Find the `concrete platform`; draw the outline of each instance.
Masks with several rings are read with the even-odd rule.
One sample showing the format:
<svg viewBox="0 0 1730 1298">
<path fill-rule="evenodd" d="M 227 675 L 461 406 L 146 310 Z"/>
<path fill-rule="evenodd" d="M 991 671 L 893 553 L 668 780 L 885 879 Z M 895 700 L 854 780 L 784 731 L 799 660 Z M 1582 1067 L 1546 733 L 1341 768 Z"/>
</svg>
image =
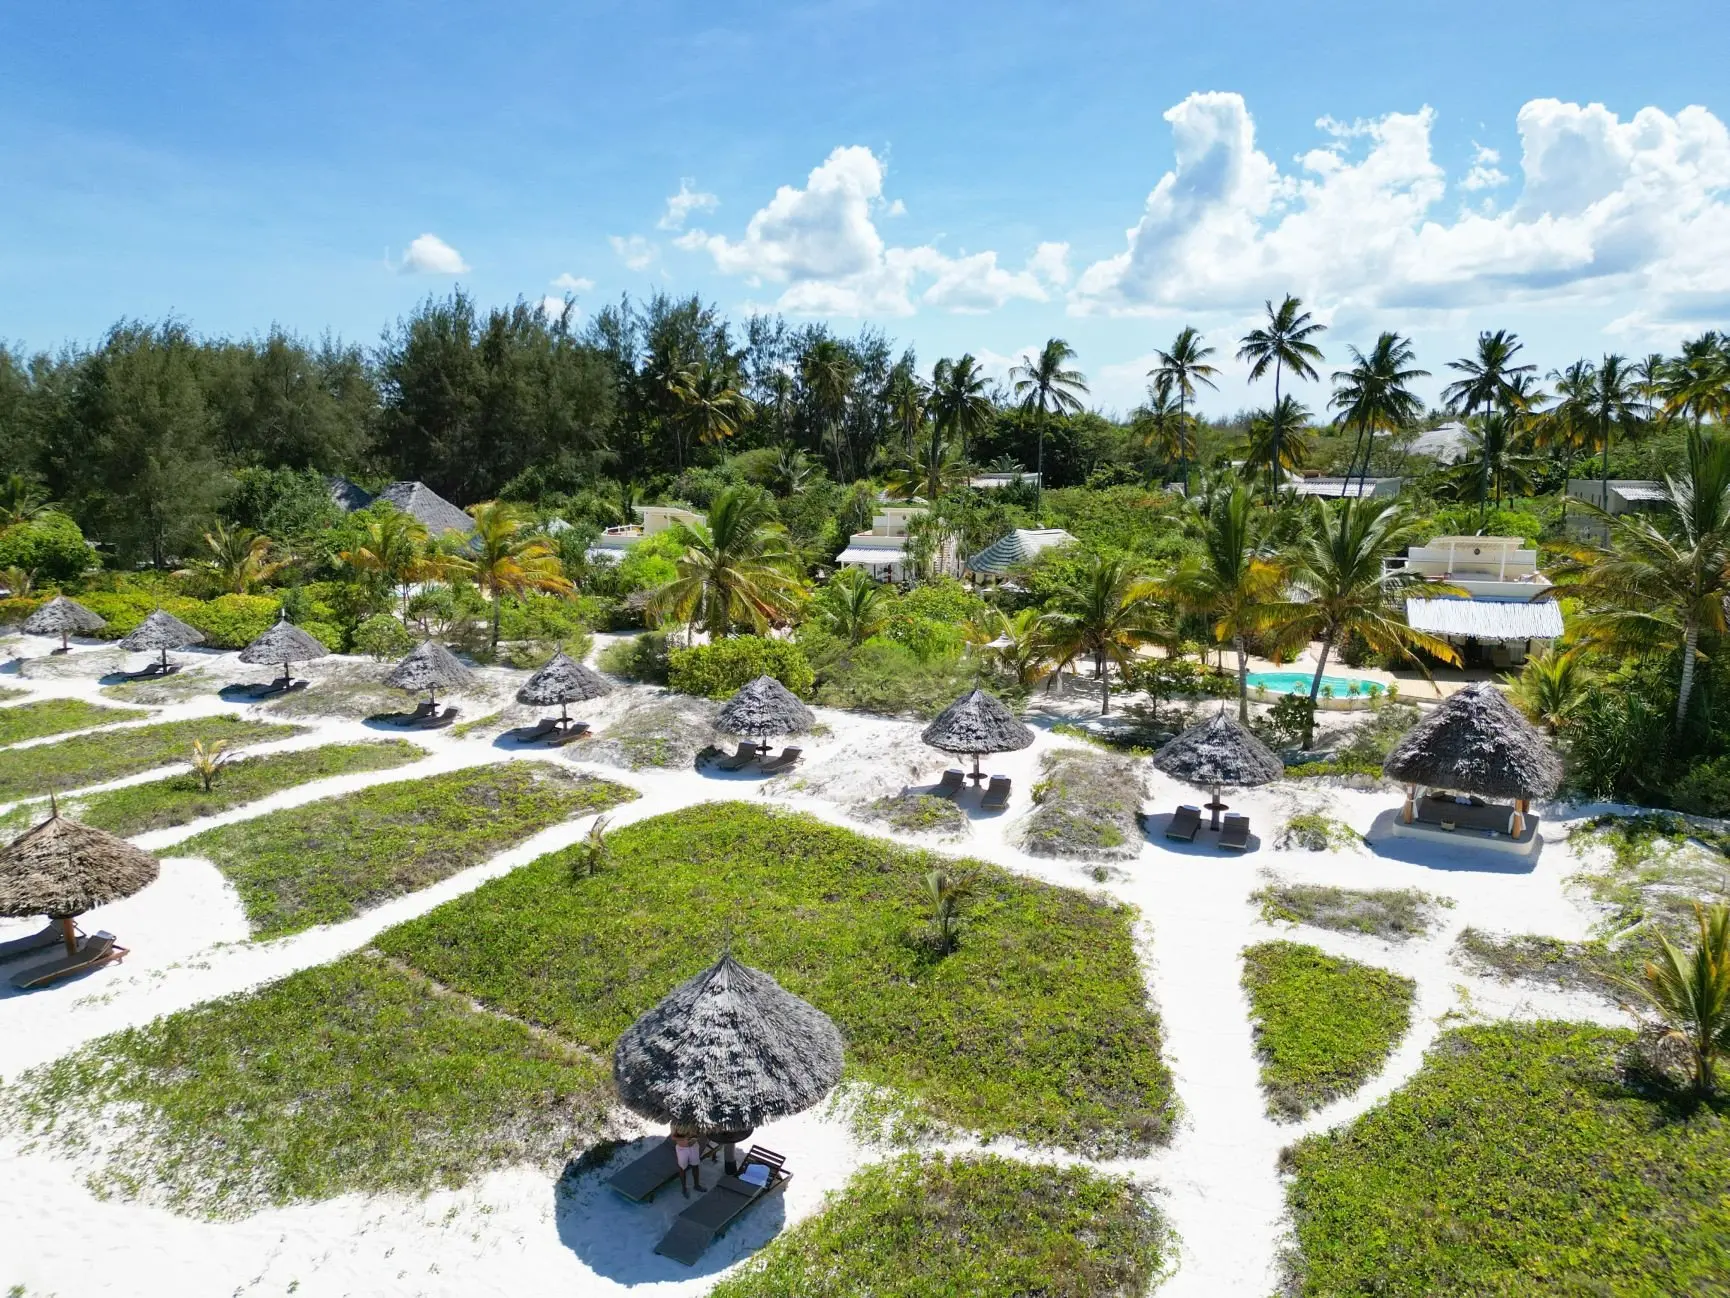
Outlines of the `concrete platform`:
<svg viewBox="0 0 1730 1298">
<path fill-rule="evenodd" d="M 1534 813 L 1526 813 L 1522 833 L 1517 836 L 1465 827 L 1447 830 L 1436 824 L 1421 821 L 1405 822 L 1397 811 L 1386 828 L 1388 836 L 1423 840 L 1460 848 L 1468 848 L 1526 857 L 1536 852 L 1540 842 L 1540 818 Z"/>
</svg>

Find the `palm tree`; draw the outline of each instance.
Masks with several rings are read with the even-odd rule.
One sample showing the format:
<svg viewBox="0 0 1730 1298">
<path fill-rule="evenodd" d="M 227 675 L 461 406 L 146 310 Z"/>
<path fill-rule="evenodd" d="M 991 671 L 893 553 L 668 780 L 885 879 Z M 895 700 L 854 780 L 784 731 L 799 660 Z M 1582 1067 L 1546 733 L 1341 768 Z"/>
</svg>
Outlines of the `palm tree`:
<svg viewBox="0 0 1730 1298">
<path fill-rule="evenodd" d="M 858 568 L 848 568 L 837 574 L 827 585 L 813 610 L 818 625 L 852 647 L 881 632 L 888 623 L 888 600 L 883 587 Z"/>
<path fill-rule="evenodd" d="M 1523 348 L 1516 335 L 1506 330 L 1479 333 L 1475 355 L 1448 363 L 1448 367 L 1464 376 L 1443 389 L 1442 397 L 1452 411 L 1464 414 L 1469 425 L 1470 417 L 1482 411 L 1501 410 L 1505 412 L 1515 408 L 1522 395 L 1515 382 L 1519 376 L 1535 372 L 1535 365 L 1514 363 L 1514 359 Z M 1480 512 L 1490 493 L 1487 475 L 1481 486 Z"/>
<path fill-rule="evenodd" d="M 938 954 L 947 954 L 955 949 L 958 941 L 962 905 L 974 895 L 974 877 L 970 874 L 957 874 L 942 870 L 935 870 L 923 875 L 923 890 L 932 907 L 932 939 Z"/>
<path fill-rule="evenodd" d="M 1709 331 L 1701 336 L 1684 342 L 1679 356 L 1668 364 L 1663 376 L 1661 389 L 1666 416 L 1685 415 L 1697 430 L 1707 416 L 1715 416 L 1722 421 L 1730 411 L 1730 340 L 1715 332 Z"/>
<path fill-rule="evenodd" d="M 912 454 L 920 434 L 927 421 L 930 391 L 913 370 L 912 359 L 909 354 L 892 370 L 883 390 L 882 402 L 890 426 L 899 432 L 903 451 Z"/>
<path fill-rule="evenodd" d="M 767 493 L 758 488 L 738 486 L 724 489 L 712 501 L 706 523 L 683 525 L 679 528 L 686 550 L 676 562 L 678 577 L 651 596 L 650 610 L 657 618 L 670 617 L 705 630 L 713 637 L 727 637 L 735 626 L 747 626 L 759 633 L 792 612 L 799 587 L 794 572 L 794 559 Z"/>
<path fill-rule="evenodd" d="M 1625 358 L 1617 354 L 1607 354 L 1597 367 L 1585 410 L 1596 424 L 1602 449 L 1602 484 L 1600 503 L 1608 509 L 1608 460 L 1612 428 L 1625 429 L 1638 424 L 1640 395 L 1637 384 Z"/>
<path fill-rule="evenodd" d="M 424 525 L 406 512 L 393 509 L 367 521 L 364 544 L 340 553 L 342 562 L 359 572 L 375 574 L 399 589 L 404 621 L 408 615 L 409 590 L 413 583 L 435 576 L 434 568 L 442 569 L 443 565 L 429 560 L 427 556 L 428 533 Z"/>
<path fill-rule="evenodd" d="M 956 443 L 945 435 L 944 426 L 932 420 L 926 426 L 926 433 L 912 453 L 899 459 L 885 475 L 885 490 L 894 498 L 906 500 L 920 497 L 935 502 L 946 489 L 966 481 L 967 470 Z"/>
<path fill-rule="evenodd" d="M 1274 373 L 1274 411 L 1281 405 L 1281 376 L 1283 368 L 1290 368 L 1297 377 L 1313 381 L 1320 377 L 1313 363 L 1323 359 L 1321 348 L 1308 340 L 1328 327 L 1313 320 L 1309 313 L 1303 310 L 1301 300 L 1288 294 L 1277 309 L 1266 300 L 1267 324 L 1250 332 L 1241 339 L 1236 359 L 1253 363 L 1248 376 L 1250 383 L 1261 379 L 1271 365 Z M 1279 443 L 1283 428 L 1273 428 L 1274 447 L 1268 461 L 1270 468 L 1270 500 L 1276 490 L 1281 457 Z"/>
<path fill-rule="evenodd" d="M 246 594 L 287 566 L 286 561 L 273 561 L 269 558 L 273 542 L 269 537 L 241 527 L 230 530 L 219 522 L 202 537 L 211 554 L 211 559 L 199 561 L 196 566 L 215 577 L 225 593 Z"/>
<path fill-rule="evenodd" d="M 845 420 L 847 406 L 857 369 L 855 359 L 849 350 L 834 338 L 822 337 L 812 344 L 800 360 L 800 376 L 809 396 L 820 426 L 835 455 L 838 480 L 849 480 L 852 476 L 852 449 L 847 435 Z"/>
<path fill-rule="evenodd" d="M 568 595 L 574 592 L 561 567 L 555 549 L 545 536 L 527 531 L 528 522 L 516 507 L 504 502 L 488 501 L 467 508 L 475 524 L 464 552 L 448 559 L 450 569 L 470 577 L 492 603 L 490 644 L 495 650 L 499 642 L 502 597 L 534 591 Z"/>
<path fill-rule="evenodd" d="M 1423 402 L 1407 385 L 1430 374 L 1415 367 L 1415 350 L 1410 340 L 1394 332 L 1383 331 L 1367 356 L 1354 346 L 1348 348 L 1353 367 L 1332 373 L 1335 390 L 1329 404 L 1338 411 L 1335 420 L 1343 426 L 1356 425 L 1357 435 L 1342 495 L 1348 493 L 1360 445 L 1363 449 L 1363 478 L 1367 480 L 1376 431 L 1390 433 L 1411 425 L 1423 414 Z"/>
<path fill-rule="evenodd" d="M 1475 476 L 1480 493 L 1480 520 L 1491 493 L 1499 510 L 1504 493 L 1510 496 L 1530 493 L 1532 486 L 1532 473 L 1538 461 L 1528 451 L 1528 440 L 1518 411 L 1493 410 L 1467 420 L 1465 428 L 1469 450 L 1452 474 L 1459 487 Z"/>
<path fill-rule="evenodd" d="M 54 508 L 45 490 L 37 483 L 20 473 L 13 472 L 0 479 L 0 529 L 31 521 Z"/>
<path fill-rule="evenodd" d="M 1591 453 L 1596 427 L 1590 411 L 1590 395 L 1595 383 L 1594 366 L 1583 357 L 1563 369 L 1551 371 L 1548 377 L 1555 386 L 1555 404 L 1538 416 L 1534 428 L 1535 445 L 1549 449 L 1561 460 L 1564 472 L 1563 508 L 1566 512 L 1573 463 L 1578 455 Z"/>
<path fill-rule="evenodd" d="M 1664 389 L 1665 378 L 1669 362 L 1662 353 L 1650 353 L 1632 365 L 1630 371 L 1635 387 L 1644 409 L 1641 426 L 1648 430 L 1656 424 L 1658 403 Z"/>
<path fill-rule="evenodd" d="M 1045 613 L 1035 608 L 1022 609 L 1012 616 L 990 607 L 980 622 L 969 624 L 968 637 L 994 663 L 1013 677 L 1018 685 L 1025 688 L 1036 684 L 1050 673 L 1054 649 L 1052 628 Z"/>
<path fill-rule="evenodd" d="M 1562 649 L 1552 647 L 1539 654 L 1528 658 L 1519 674 L 1508 678 L 1509 699 L 1532 720 L 1554 735 L 1561 731 L 1597 687 L 1596 678 L 1577 648 Z"/>
<path fill-rule="evenodd" d="M 1709 1097 L 1717 1090 L 1717 1063 L 1730 1055 L 1730 906 L 1719 904 L 1709 908 L 1695 902 L 1697 936 L 1693 951 L 1684 954 L 1661 932 L 1659 958 L 1645 963 L 1642 980 L 1618 980 L 1654 1008 L 1667 1025 L 1667 1038 L 1684 1042 L 1690 1053 L 1695 1082 L 1700 1092 Z"/>
<path fill-rule="evenodd" d="M 1247 466 L 1267 465 L 1269 472 L 1269 500 L 1274 500 L 1282 472 L 1300 470 L 1307 460 L 1309 448 L 1304 432 L 1311 417 L 1310 411 L 1289 395 L 1281 398 L 1270 410 L 1257 412 L 1249 425 L 1249 441 L 1245 451 Z"/>
<path fill-rule="evenodd" d="M 1160 586 L 1139 574 L 1126 559 L 1095 555 L 1077 587 L 1063 592 L 1047 619 L 1055 655 L 1066 659 L 1085 654 L 1092 657 L 1103 689 L 1101 715 L 1109 713 L 1110 689 L 1108 663 L 1125 670 L 1143 644 L 1173 639 L 1170 628 L 1164 623 L 1159 605 Z"/>
<path fill-rule="evenodd" d="M 769 483 L 778 496 L 792 496 L 804 491 L 809 484 L 812 474 L 812 465 L 804 452 L 794 447 L 784 445 L 779 448 L 776 459 L 769 469 L 767 477 Z"/>
<path fill-rule="evenodd" d="M 1321 647 L 1309 694 L 1312 707 L 1305 721 L 1304 747 L 1313 739 L 1314 710 L 1331 652 L 1346 638 L 1357 635 L 1379 654 L 1410 659 L 1418 649 L 1455 664 L 1459 654 L 1444 640 L 1409 627 L 1403 616 L 1404 597 L 1415 588 L 1435 592 L 1421 573 L 1409 568 L 1388 569 L 1386 562 L 1420 540 L 1422 535 L 1398 506 L 1360 499 L 1312 500 L 1309 527 L 1292 555 L 1289 573 L 1290 590 L 1296 598 L 1268 607 L 1263 616 L 1264 624 L 1290 642 L 1320 641 Z"/>
<path fill-rule="evenodd" d="M 988 391 L 988 382 L 977 361 L 970 353 L 954 361 L 939 360 L 934 367 L 928 408 L 934 420 L 952 436 L 959 438 L 961 458 L 966 459 L 974 442 L 988 429 L 996 412 Z"/>
<path fill-rule="evenodd" d="M 691 435 L 701 445 L 717 445 L 734 436 L 742 421 L 754 414 L 755 406 L 736 385 L 733 373 L 727 367 L 698 361 L 679 370 L 668 381 L 668 391 L 676 406 L 675 422 L 685 435 L 678 439 L 680 468 L 683 464 L 683 446 Z"/>
<path fill-rule="evenodd" d="M 1065 367 L 1077 356 L 1075 351 L 1065 340 L 1054 338 L 1048 340 L 1037 357 L 1011 368 L 1009 375 L 1014 395 L 1020 399 L 1023 409 L 1035 415 L 1037 426 L 1036 474 L 1034 511 L 1036 520 L 1041 517 L 1043 481 L 1043 446 L 1048 418 L 1053 412 L 1068 415 L 1079 413 L 1083 408 L 1081 397 L 1088 393 L 1085 377 L 1079 370 Z"/>
<path fill-rule="evenodd" d="M 1177 395 L 1179 423 L 1188 423 L 1188 405 L 1195 397 L 1197 383 L 1215 389 L 1213 378 L 1219 371 L 1206 360 L 1216 349 L 1202 345 L 1201 336 L 1192 326 L 1184 326 L 1167 351 L 1155 351 L 1158 363 L 1148 374 L 1158 384 L 1166 384 Z M 1188 490 L 1188 459 L 1184 459 L 1181 468 L 1185 490 Z"/>
<path fill-rule="evenodd" d="M 1175 463 L 1185 463 L 1195 455 L 1195 445 L 1190 426 L 1183 416 L 1178 400 L 1174 396 L 1170 379 L 1163 379 L 1148 386 L 1148 400 L 1132 413 L 1132 428 L 1139 436 L 1143 445 L 1159 456 L 1165 466 Z"/>
</svg>

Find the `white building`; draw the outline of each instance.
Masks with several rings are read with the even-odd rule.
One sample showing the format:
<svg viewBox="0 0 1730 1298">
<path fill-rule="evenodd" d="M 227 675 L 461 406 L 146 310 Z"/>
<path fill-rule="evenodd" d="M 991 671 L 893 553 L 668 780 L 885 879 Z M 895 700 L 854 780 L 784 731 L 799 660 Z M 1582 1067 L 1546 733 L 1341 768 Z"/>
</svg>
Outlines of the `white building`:
<svg viewBox="0 0 1730 1298">
<path fill-rule="evenodd" d="M 1606 484 L 1602 479 L 1580 478 L 1569 481 L 1566 497 L 1606 510 L 1612 516 L 1638 512 L 1656 512 L 1668 507 L 1671 501 L 1664 483 L 1646 480 L 1611 480 Z M 1575 538 L 1601 542 L 1607 540 L 1609 528 L 1602 518 L 1583 510 L 1570 510 L 1567 517 L 1569 534 Z"/>
<path fill-rule="evenodd" d="M 968 478 L 968 485 L 972 488 L 982 490 L 991 490 L 1019 483 L 1025 483 L 1030 486 L 1038 488 L 1041 484 L 1041 476 L 1038 472 L 1014 471 L 991 471 L 978 473 Z"/>
<path fill-rule="evenodd" d="M 869 531 L 852 534 L 846 547 L 835 559 L 836 566 L 858 568 L 876 578 L 899 583 L 911 577 L 907 555 L 912 520 L 926 512 L 925 505 L 883 505 L 873 519 Z M 939 555 L 938 567 L 944 566 Z"/>
<path fill-rule="evenodd" d="M 1399 495 L 1404 479 L 1397 477 L 1360 477 L 1355 475 L 1350 478 L 1307 473 L 1300 476 L 1290 477 L 1282 485 L 1282 490 L 1304 497 L 1391 499 Z"/>
<path fill-rule="evenodd" d="M 694 526 L 706 524 L 705 516 L 683 508 L 668 506 L 634 506 L 633 511 L 637 518 L 636 523 L 607 528 L 598 536 L 588 552 L 591 560 L 616 562 L 640 540 L 668 531 L 676 525 Z"/>
<path fill-rule="evenodd" d="M 1511 667 L 1521 664 L 1530 653 L 1540 652 L 1564 632 L 1560 605 L 1542 596 L 1552 588 L 1549 579 L 1537 568 L 1537 550 L 1527 549 L 1522 538 L 1487 536 L 1436 537 L 1426 545 L 1411 547 L 1404 558 L 1388 560 L 1389 570 L 1416 570 L 1428 581 L 1457 588 L 1463 594 L 1428 597 L 1407 595 L 1406 620 L 1413 628 L 1443 638 L 1460 650 L 1463 665 Z"/>
</svg>

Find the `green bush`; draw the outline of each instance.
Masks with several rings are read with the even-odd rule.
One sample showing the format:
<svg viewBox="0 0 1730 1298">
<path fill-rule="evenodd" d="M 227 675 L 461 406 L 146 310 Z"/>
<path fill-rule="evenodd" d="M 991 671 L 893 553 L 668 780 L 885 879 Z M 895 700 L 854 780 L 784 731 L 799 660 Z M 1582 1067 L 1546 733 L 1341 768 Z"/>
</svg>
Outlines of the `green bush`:
<svg viewBox="0 0 1730 1298">
<path fill-rule="evenodd" d="M 200 601 L 188 597 L 142 590 L 124 590 L 108 591 L 92 590 L 77 596 L 79 602 L 106 620 L 107 625 L 92 634 L 98 638 L 112 640 L 119 639 L 134 630 L 158 607 L 193 625 Z"/>
<path fill-rule="evenodd" d="M 669 642 L 667 633 L 652 631 L 612 645 L 602 652 L 599 663 L 602 670 L 632 681 L 662 685 L 668 684 L 669 666 Z"/>
<path fill-rule="evenodd" d="M 769 674 L 798 696 L 810 696 L 814 683 L 814 672 L 802 649 L 794 642 L 755 636 L 739 636 L 719 640 L 711 644 L 672 651 L 668 658 L 668 683 L 675 691 L 714 698 L 727 697 L 756 677 Z"/>
<path fill-rule="evenodd" d="M 1730 756 L 1719 756 L 1688 769 L 1673 788 L 1670 801 L 1678 809 L 1690 813 L 1718 817 L 1730 814 Z"/>
<path fill-rule="evenodd" d="M 15 626 L 21 623 L 50 597 L 39 595 L 37 596 L 18 596 L 0 599 L 0 627 Z"/>
<path fill-rule="evenodd" d="M 351 638 L 351 647 L 355 652 L 365 654 L 379 662 L 401 658 L 413 650 L 419 642 L 416 636 L 393 615 L 380 613 L 368 618 L 357 626 Z"/>
<path fill-rule="evenodd" d="M 206 646 L 223 649 L 241 649 L 276 623 L 281 605 L 278 599 L 265 596 L 227 594 L 208 601 L 194 601 L 186 614 L 176 614 L 204 633 Z"/>
<path fill-rule="evenodd" d="M 639 590 L 653 591 L 675 580 L 678 576 L 675 560 L 683 554 L 684 547 L 677 533 L 669 531 L 639 541 L 630 548 L 614 570 L 602 593 L 608 593 L 621 597 Z"/>
<path fill-rule="evenodd" d="M 953 659 L 925 662 L 899 643 L 877 636 L 849 649 L 826 637 L 801 637 L 821 657 L 817 664 L 816 702 L 826 706 L 892 715 L 932 716 L 978 683 L 978 671 L 968 659 Z"/>
<path fill-rule="evenodd" d="M 0 568 L 16 567 L 32 574 L 39 585 L 69 582 L 94 565 L 94 556 L 76 523 L 65 515 L 51 511 L 25 522 L 17 523 L 0 531 Z"/>
</svg>

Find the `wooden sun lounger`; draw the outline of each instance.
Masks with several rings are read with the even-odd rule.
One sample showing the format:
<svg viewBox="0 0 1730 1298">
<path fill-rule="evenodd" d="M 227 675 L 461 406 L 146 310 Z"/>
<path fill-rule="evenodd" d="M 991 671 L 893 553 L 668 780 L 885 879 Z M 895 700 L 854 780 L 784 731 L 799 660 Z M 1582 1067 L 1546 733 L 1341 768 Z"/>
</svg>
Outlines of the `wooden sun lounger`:
<svg viewBox="0 0 1730 1298">
<path fill-rule="evenodd" d="M 660 1189 L 679 1177 L 674 1142 L 667 1136 L 612 1176 L 608 1183 L 625 1198 L 640 1203 L 651 1201 Z M 715 1159 L 719 1145 L 705 1140 L 702 1144 L 702 1159 Z"/>
<path fill-rule="evenodd" d="M 795 746 L 787 746 L 778 756 L 761 764 L 760 773 L 767 775 L 778 774 L 790 769 L 802 758 L 802 748 Z"/>
<path fill-rule="evenodd" d="M 1250 836 L 1250 821 L 1246 815 L 1228 813 L 1223 820 L 1218 841 L 1220 848 L 1239 851 L 1247 850 Z"/>
<path fill-rule="evenodd" d="M 932 796 L 954 799 L 962 791 L 965 781 L 965 774 L 960 768 L 950 768 L 944 772 L 942 778 L 932 790 Z"/>
<path fill-rule="evenodd" d="M 447 705 L 441 709 L 435 705 L 423 703 L 414 712 L 395 724 L 404 726 L 425 729 L 440 728 L 453 722 L 460 713 L 459 707 Z"/>
<path fill-rule="evenodd" d="M 113 934 L 100 932 L 80 940 L 76 955 L 66 955 L 22 970 L 11 977 L 13 986 L 23 991 L 41 987 L 60 979 L 78 974 L 124 958 L 128 949 L 117 945 Z"/>
<path fill-rule="evenodd" d="M 754 744 L 741 742 L 735 753 L 717 760 L 715 764 L 718 769 L 731 772 L 742 770 L 757 759 L 757 750 Z"/>
<path fill-rule="evenodd" d="M 136 672 L 122 673 L 124 679 L 130 682 L 143 681 L 174 674 L 181 670 L 181 664 L 164 664 L 159 661 L 150 663 L 147 667 Z"/>
<path fill-rule="evenodd" d="M 568 724 L 560 725 L 550 737 L 555 744 L 560 745 L 589 737 L 590 733 L 590 726 L 588 722 L 573 721 Z"/>
<path fill-rule="evenodd" d="M 990 811 L 1003 811 L 1008 808 L 1012 785 L 1011 778 L 1002 776 L 992 776 L 981 802 L 982 809 Z"/>
<path fill-rule="evenodd" d="M 1185 804 L 1178 807 L 1165 831 L 1165 837 L 1180 841 L 1193 842 L 1200 828 L 1202 821 L 1200 809 L 1192 805 Z"/>
<path fill-rule="evenodd" d="M 269 697 L 278 694 L 293 692 L 307 687 L 309 681 L 291 677 L 275 678 L 266 684 L 252 686 L 252 695 L 256 698 Z"/>
<path fill-rule="evenodd" d="M 767 1185 L 756 1186 L 736 1176 L 723 1176 L 717 1185 L 680 1214 L 656 1248 L 656 1252 L 688 1266 L 694 1266 L 713 1240 L 759 1202 L 784 1190 L 792 1174 L 784 1170 L 784 1156 L 754 1145 L 741 1168 L 741 1173 L 754 1163 L 769 1168 Z"/>
<path fill-rule="evenodd" d="M 58 921 L 50 920 L 45 928 L 35 933 L 8 941 L 0 944 L 0 961 L 8 961 L 63 943 L 63 935 Z"/>
</svg>

